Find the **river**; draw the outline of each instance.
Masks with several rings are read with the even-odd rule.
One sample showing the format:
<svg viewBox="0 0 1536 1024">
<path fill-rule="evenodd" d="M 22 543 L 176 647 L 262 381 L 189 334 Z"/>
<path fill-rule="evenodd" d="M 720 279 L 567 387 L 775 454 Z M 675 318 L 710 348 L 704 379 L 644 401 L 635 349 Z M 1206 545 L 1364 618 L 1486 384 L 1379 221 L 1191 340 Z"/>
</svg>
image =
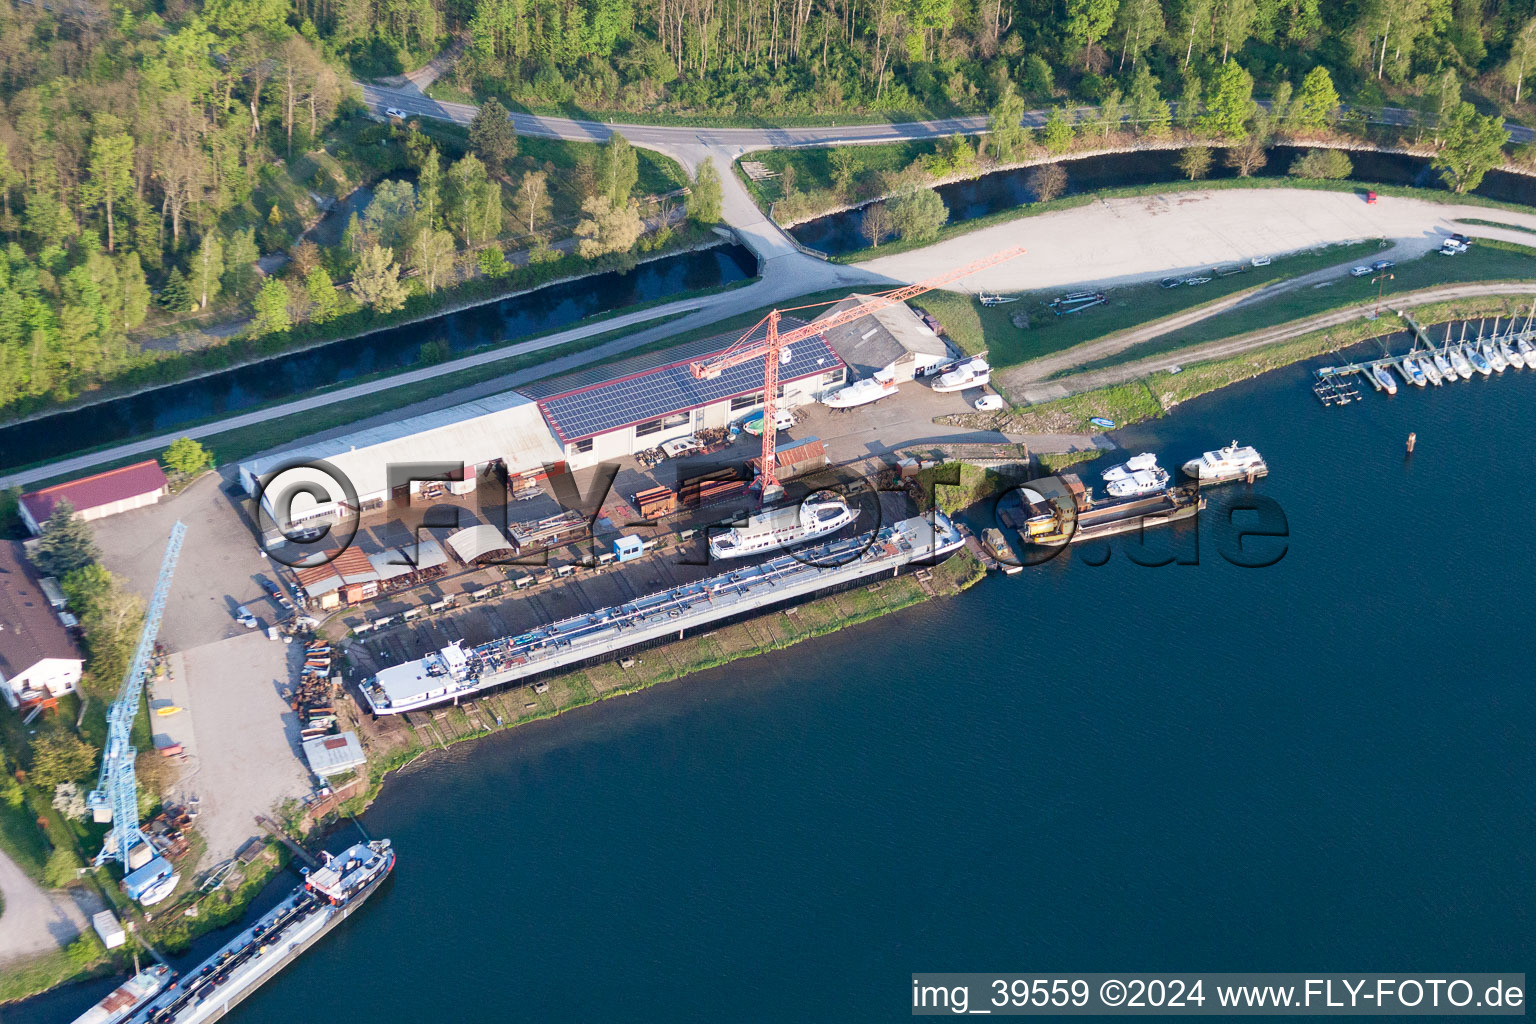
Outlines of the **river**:
<svg viewBox="0 0 1536 1024">
<path fill-rule="evenodd" d="M 908 1014 L 910 971 L 1509 970 L 1535 955 L 1529 811 L 1536 801 L 1528 738 L 1536 723 L 1531 592 L 1536 373 L 1527 370 L 1325 410 L 1308 391 L 1308 366 L 1291 367 L 1184 404 L 1165 419 L 1118 432 L 1126 451 L 1156 451 L 1170 467 L 1235 437 L 1262 450 L 1273 470 L 1251 490 L 1281 508 L 1289 527 L 1282 559 L 1267 568 L 1238 568 L 1221 556 L 1223 514 L 1249 488 L 1220 487 L 1199 524 L 1199 565 L 1139 566 L 1117 541 L 1105 561 L 1086 551 L 857 628 L 427 757 L 392 779 L 361 825 L 399 848 L 397 875 L 367 906 L 235 1012 L 234 1023 L 477 1021 L 888 1021 Z M 99 984 L 57 994 L 5 1013 L 7 1024 L 66 1022 L 102 990 Z M 1184 527 L 1148 539 L 1187 554 L 1196 535 Z M 1249 552 L 1272 560 L 1276 540 L 1257 540 Z"/>
<path fill-rule="evenodd" d="M 1067 194 L 1079 194 L 1103 189 L 1173 182 L 1185 179 L 1177 164 L 1179 150 L 1145 150 L 1064 160 L 1060 163 L 1067 173 Z M 936 190 L 949 210 L 951 224 L 1030 204 L 1036 198 L 1028 182 L 1034 168 L 1018 168 L 938 186 Z M 1354 169 L 1350 180 L 1427 188 L 1437 187 L 1438 177 L 1426 158 L 1373 151 L 1348 151 Z M 864 213 L 860 208 L 827 215 L 795 226 L 790 231 L 801 244 L 835 255 L 859 251 L 870 244 L 862 234 Z M 1527 176 L 1490 170 L 1474 194 L 1506 202 L 1536 205 L 1536 181 Z M 1295 158 L 1307 149 L 1278 145 L 1268 150 L 1268 163 L 1254 173 L 1255 177 L 1284 177 Z M 1225 150 L 1215 150 L 1209 179 L 1232 178 L 1238 173 L 1224 164 Z"/>
<path fill-rule="evenodd" d="M 324 344 L 190 380 L 0 428 L 0 470 L 35 463 L 101 445 L 105 439 L 120 441 L 298 396 L 324 385 L 410 367 L 417 362 L 422 344 L 434 340 L 445 343 L 451 356 L 568 326 L 592 316 L 667 297 L 748 279 L 756 273 L 755 259 L 745 247 L 733 244 L 690 251 L 641 263 L 631 271 L 594 274 L 408 324 Z"/>
</svg>

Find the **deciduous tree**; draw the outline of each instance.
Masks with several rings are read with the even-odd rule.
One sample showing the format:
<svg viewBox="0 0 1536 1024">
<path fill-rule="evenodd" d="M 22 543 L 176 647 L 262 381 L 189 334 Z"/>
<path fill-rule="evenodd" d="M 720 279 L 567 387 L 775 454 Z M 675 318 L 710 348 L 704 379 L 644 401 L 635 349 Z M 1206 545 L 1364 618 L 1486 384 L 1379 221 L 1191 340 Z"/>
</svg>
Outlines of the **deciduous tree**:
<svg viewBox="0 0 1536 1024">
<path fill-rule="evenodd" d="M 388 313 L 399 309 L 404 305 L 408 290 L 399 277 L 399 267 L 394 261 L 393 250 L 374 244 L 362 253 L 352 281 L 352 288 L 359 301 L 378 313 Z"/>
</svg>

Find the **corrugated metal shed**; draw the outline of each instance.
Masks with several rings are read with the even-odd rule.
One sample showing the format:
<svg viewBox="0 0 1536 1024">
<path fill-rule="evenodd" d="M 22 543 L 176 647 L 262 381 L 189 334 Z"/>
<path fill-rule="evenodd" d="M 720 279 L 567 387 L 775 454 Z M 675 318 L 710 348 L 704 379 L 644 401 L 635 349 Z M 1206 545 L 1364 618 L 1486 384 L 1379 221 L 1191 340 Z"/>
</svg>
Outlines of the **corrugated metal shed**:
<svg viewBox="0 0 1536 1024">
<path fill-rule="evenodd" d="M 422 536 L 416 545 L 390 549 L 367 556 L 379 579 L 386 580 L 442 565 L 448 561 L 447 556 L 436 540 L 428 536 Z"/>
<path fill-rule="evenodd" d="M 97 508 L 165 491 L 167 479 L 156 460 L 141 462 L 96 474 L 22 495 L 20 500 L 37 524 L 45 523 L 58 501 L 67 500 L 78 514 Z"/>
<path fill-rule="evenodd" d="M 356 732 L 347 731 L 337 735 L 323 736 L 303 741 L 302 746 L 305 757 L 313 773 L 323 779 L 357 769 L 367 762 Z"/>
<path fill-rule="evenodd" d="M 455 532 L 446 539 L 447 545 L 461 561 L 467 564 L 489 553 L 504 550 L 510 551 L 512 546 L 510 541 L 498 527 L 481 524 Z"/>
</svg>

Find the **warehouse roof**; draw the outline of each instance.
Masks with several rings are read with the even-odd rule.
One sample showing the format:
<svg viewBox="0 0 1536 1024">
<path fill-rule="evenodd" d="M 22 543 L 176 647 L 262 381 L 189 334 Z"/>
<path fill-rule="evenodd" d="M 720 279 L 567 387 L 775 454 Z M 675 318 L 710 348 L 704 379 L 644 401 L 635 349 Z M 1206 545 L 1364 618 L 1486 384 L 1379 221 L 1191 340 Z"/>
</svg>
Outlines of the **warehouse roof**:
<svg viewBox="0 0 1536 1024">
<path fill-rule="evenodd" d="M 906 353 L 932 357 L 936 360 L 949 359 L 949 352 L 944 341 L 922 322 L 921 318 L 904 302 L 883 308 L 849 323 L 829 330 L 825 337 L 843 360 L 861 377 L 868 377 L 890 365 Z M 867 295 L 855 294 L 831 307 L 825 315 L 840 311 L 873 298 Z"/>
<path fill-rule="evenodd" d="M 737 396 L 753 394 L 763 388 L 763 365 L 758 359 L 727 369 L 716 379 L 699 381 L 690 372 L 688 362 L 722 352 L 737 340 L 738 334 L 724 334 L 643 357 L 638 357 L 525 386 L 520 390 L 536 400 L 552 430 L 567 443 Z M 780 368 L 780 381 L 798 380 L 840 368 L 844 362 L 820 336 L 790 346 L 790 360 Z M 804 322 L 787 316 L 780 321 L 782 331 L 801 326 Z"/>
<path fill-rule="evenodd" d="M 536 406 L 520 393 L 510 391 L 468 403 L 309 444 L 241 464 L 242 480 L 254 492 L 252 481 L 279 468 L 307 460 L 324 460 L 346 475 L 359 496 L 388 492 L 388 465 L 458 462 L 476 466 L 501 458 L 513 474 L 564 461 L 564 453 L 551 436 Z M 281 476 L 285 487 L 312 474 L 292 469 Z M 323 473 L 313 472 L 314 480 L 334 493 L 335 486 Z M 295 500 L 295 512 L 303 511 L 299 504 L 310 499 Z M 333 501 L 344 497 L 333 493 Z"/>
<path fill-rule="evenodd" d="M 43 525 L 59 501 L 67 500 L 78 513 L 119 501 L 134 498 L 164 490 L 167 485 L 166 477 L 156 460 L 145 461 L 23 494 L 20 500 L 36 523 Z"/>
<path fill-rule="evenodd" d="M 303 751 L 312 771 L 321 778 L 341 774 L 364 765 L 366 759 L 357 735 L 354 731 L 347 731 L 336 735 L 327 735 L 304 740 L 302 744 Z"/>
<path fill-rule="evenodd" d="M 0 541 L 0 675 L 9 678 L 19 675 L 46 658 L 79 660 L 82 656 L 53 611 L 39 584 L 23 563 L 20 543 Z"/>
<path fill-rule="evenodd" d="M 511 542 L 499 528 L 491 525 L 480 524 L 454 532 L 446 540 L 448 547 L 466 564 L 489 553 L 504 550 L 511 550 Z"/>
<path fill-rule="evenodd" d="M 417 543 L 389 549 L 368 556 L 369 560 L 380 579 L 387 580 L 445 564 L 448 559 L 439 543 L 430 536 L 421 535 Z"/>
</svg>

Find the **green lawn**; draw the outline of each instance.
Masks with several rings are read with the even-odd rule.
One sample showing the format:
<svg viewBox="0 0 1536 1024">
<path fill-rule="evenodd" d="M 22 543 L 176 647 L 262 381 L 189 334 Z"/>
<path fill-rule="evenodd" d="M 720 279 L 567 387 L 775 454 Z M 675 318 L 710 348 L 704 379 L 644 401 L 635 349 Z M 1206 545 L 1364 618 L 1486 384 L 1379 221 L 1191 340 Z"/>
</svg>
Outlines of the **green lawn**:
<svg viewBox="0 0 1536 1024">
<path fill-rule="evenodd" d="M 1240 292 L 1374 254 L 1378 249 L 1376 242 L 1334 246 L 1277 260 L 1268 267 L 1253 268 L 1194 287 L 1162 288 L 1157 282 L 1107 289 L 1108 303 L 1079 313 L 1057 317 L 1045 304 L 1069 289 L 1025 293 L 1019 302 L 984 308 L 971 294 L 935 291 L 913 301 L 936 316 L 959 347 L 968 352 L 988 351 L 992 366 L 1012 366 L 1174 314 L 1184 312 Z M 1030 316 L 1028 329 L 1014 327 L 1011 318 L 1021 311 Z"/>
<path fill-rule="evenodd" d="M 1108 359 L 1084 364 L 1071 372 L 1114 365 L 1202 343 L 1236 336 L 1371 300 L 1378 288 L 1367 278 L 1353 278 L 1343 275 L 1326 287 L 1313 287 L 1283 294 L 1266 302 L 1228 311 L 1128 349 Z M 1536 282 L 1536 250 L 1505 243 L 1481 243 L 1460 256 L 1446 257 L 1433 253 L 1392 268 L 1394 279 L 1384 283 L 1383 311 L 1395 306 L 1392 296 L 1454 283 L 1485 281 Z"/>
</svg>

